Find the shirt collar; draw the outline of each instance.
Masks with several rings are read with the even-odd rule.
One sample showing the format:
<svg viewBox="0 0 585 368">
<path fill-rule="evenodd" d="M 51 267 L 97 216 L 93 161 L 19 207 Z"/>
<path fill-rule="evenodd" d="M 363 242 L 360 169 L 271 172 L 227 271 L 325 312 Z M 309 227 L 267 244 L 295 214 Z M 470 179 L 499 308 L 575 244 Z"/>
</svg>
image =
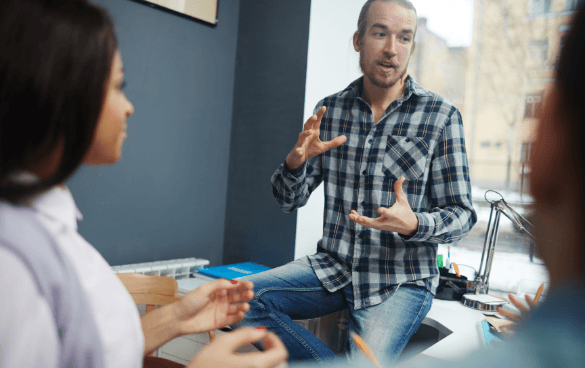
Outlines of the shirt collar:
<svg viewBox="0 0 585 368">
<path fill-rule="evenodd" d="M 403 95 L 401 99 L 405 101 L 409 99 L 413 94 L 419 96 L 430 96 L 431 93 L 418 84 L 414 78 L 408 75 L 405 81 L 405 86 Z M 363 89 L 363 76 L 354 81 L 347 87 L 341 93 L 348 93 L 352 94 L 354 98 L 361 97 Z"/>
<path fill-rule="evenodd" d="M 76 205 L 72 195 L 68 188 L 64 186 L 55 186 L 27 200 L 26 204 L 44 216 L 48 217 L 66 227 L 77 230 L 77 222 L 84 218 Z M 14 176 L 15 180 L 25 183 L 32 183 L 39 180 L 36 176 L 29 172 L 22 172 Z"/>
<path fill-rule="evenodd" d="M 77 222 L 84 218 L 76 205 L 72 195 L 67 187 L 56 186 L 33 198 L 30 202 L 31 207 L 35 209 L 43 215 L 49 217 L 54 220 L 71 229 L 77 230 Z"/>
</svg>

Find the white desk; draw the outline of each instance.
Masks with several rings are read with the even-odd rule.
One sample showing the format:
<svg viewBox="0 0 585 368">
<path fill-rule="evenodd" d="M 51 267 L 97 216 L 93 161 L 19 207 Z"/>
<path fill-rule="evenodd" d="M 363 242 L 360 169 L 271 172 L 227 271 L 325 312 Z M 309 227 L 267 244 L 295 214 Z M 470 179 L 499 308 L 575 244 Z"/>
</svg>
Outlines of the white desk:
<svg viewBox="0 0 585 368">
<path fill-rule="evenodd" d="M 478 321 L 482 321 L 486 317 L 480 312 L 464 306 L 457 301 L 448 301 L 435 299 L 429 312 L 422 323 L 432 327 L 439 331 L 439 341 L 422 352 L 422 354 L 434 358 L 446 360 L 451 360 L 456 359 L 484 346 L 478 325 Z"/>
</svg>

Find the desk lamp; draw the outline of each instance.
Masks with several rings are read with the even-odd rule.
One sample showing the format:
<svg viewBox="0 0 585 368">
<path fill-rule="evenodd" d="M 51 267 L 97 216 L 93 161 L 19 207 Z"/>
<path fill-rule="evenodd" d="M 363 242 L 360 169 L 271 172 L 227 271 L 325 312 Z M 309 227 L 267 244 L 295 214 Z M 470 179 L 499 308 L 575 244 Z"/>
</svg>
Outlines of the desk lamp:
<svg viewBox="0 0 585 368">
<path fill-rule="evenodd" d="M 480 266 L 477 276 L 473 282 L 468 283 L 468 290 L 471 289 L 471 293 L 464 294 L 460 302 L 466 306 L 484 312 L 496 312 L 496 308 L 508 302 L 492 296 L 487 295 L 489 288 L 489 281 L 495 248 L 499 230 L 499 224 L 502 214 L 506 216 L 518 229 L 525 233 L 534 240 L 536 239 L 522 222 L 534 227 L 528 220 L 519 214 L 506 202 L 501 194 L 492 190 L 488 190 L 484 197 L 491 206 L 491 208 Z M 496 193 L 501 198 L 496 200 L 488 200 L 486 195 L 490 192 Z"/>
</svg>

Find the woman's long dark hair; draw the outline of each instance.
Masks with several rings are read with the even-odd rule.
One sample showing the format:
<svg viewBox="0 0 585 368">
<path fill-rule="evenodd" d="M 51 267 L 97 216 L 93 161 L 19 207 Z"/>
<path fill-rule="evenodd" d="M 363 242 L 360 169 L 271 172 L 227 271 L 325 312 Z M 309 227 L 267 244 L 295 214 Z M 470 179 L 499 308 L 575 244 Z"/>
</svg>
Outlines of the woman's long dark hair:
<svg viewBox="0 0 585 368">
<path fill-rule="evenodd" d="M 117 45 L 112 22 L 106 11 L 84 0 L 2 0 L 3 8 L 0 14 L 0 200 L 17 202 L 65 181 L 80 165 L 91 144 L 106 94 L 106 86 Z M 42 162 L 57 149 L 61 149 L 62 153 L 57 170 L 50 177 L 31 184 L 13 179 L 15 175 Z"/>
<path fill-rule="evenodd" d="M 566 137 L 568 148 L 573 152 L 570 164 L 574 171 L 570 174 L 575 176 L 582 190 L 579 194 L 574 192 L 575 200 L 580 201 L 585 216 L 585 6 L 581 6 L 572 19 L 571 25 L 560 54 L 556 72 L 556 81 L 558 93 L 558 112 L 560 116 L 557 121 L 565 126 L 560 127 L 562 132 L 567 132 Z"/>
</svg>

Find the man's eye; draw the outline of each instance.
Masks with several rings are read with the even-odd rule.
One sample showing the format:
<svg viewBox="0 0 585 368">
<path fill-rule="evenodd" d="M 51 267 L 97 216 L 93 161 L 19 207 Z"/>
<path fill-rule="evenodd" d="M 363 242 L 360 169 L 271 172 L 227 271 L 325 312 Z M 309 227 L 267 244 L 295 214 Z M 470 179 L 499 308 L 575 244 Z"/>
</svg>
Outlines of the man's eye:
<svg viewBox="0 0 585 368">
<path fill-rule="evenodd" d="M 375 36 L 378 37 L 384 37 L 385 35 L 385 33 L 375 33 Z"/>
<path fill-rule="evenodd" d="M 410 42 L 410 38 L 406 37 L 402 37 L 401 40 L 404 42 Z"/>
</svg>

